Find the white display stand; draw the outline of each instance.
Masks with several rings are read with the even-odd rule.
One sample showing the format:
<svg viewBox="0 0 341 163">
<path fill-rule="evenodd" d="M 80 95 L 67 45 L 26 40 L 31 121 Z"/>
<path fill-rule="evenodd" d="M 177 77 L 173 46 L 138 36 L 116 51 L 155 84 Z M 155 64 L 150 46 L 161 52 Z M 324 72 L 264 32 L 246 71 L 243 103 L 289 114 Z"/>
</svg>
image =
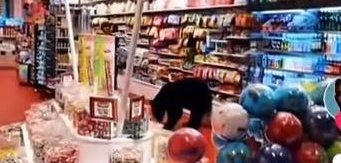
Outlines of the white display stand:
<svg viewBox="0 0 341 163">
<path fill-rule="evenodd" d="M 133 147 L 142 151 L 143 153 L 143 163 L 151 163 L 152 157 L 152 149 L 153 133 L 147 133 L 147 135 L 141 139 L 137 140 L 126 138 L 117 138 L 110 140 L 99 139 L 90 137 L 84 136 L 79 135 L 73 126 L 71 122 L 65 114 L 59 113 L 60 117 L 68 128 L 72 134 L 76 138 L 79 148 L 79 163 L 108 163 L 110 156 L 111 152 L 115 149 L 120 149 L 126 147 Z M 52 103 L 54 108 L 58 111 L 61 109 L 57 102 L 53 101 Z"/>
</svg>

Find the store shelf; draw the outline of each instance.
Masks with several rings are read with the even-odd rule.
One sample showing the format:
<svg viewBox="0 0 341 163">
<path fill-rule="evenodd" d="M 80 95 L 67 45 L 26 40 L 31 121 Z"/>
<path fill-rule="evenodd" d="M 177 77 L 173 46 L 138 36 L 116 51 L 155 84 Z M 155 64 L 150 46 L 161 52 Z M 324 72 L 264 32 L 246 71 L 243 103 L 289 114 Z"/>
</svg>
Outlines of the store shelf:
<svg viewBox="0 0 341 163">
<path fill-rule="evenodd" d="M 109 1 L 105 0 L 94 0 L 96 1 L 82 2 L 78 5 L 84 6 L 95 5 L 101 3 L 106 3 Z"/>
<path fill-rule="evenodd" d="M 341 4 L 340 0 L 284 0 L 282 1 L 277 2 L 259 3 L 251 3 L 248 5 L 248 9 L 251 11 L 260 11 L 279 10 L 284 10 L 289 11 L 286 9 L 302 9 L 317 8 L 321 8 L 321 6 L 326 7 L 332 7 L 341 6 Z"/>
<path fill-rule="evenodd" d="M 239 99 L 240 95 L 239 94 L 235 94 L 227 91 L 216 89 L 211 89 L 211 91 L 226 95 L 234 97 L 238 97 Z"/>
<path fill-rule="evenodd" d="M 247 55 L 239 54 L 232 54 L 221 52 L 216 52 L 214 51 L 210 53 L 211 55 L 220 56 L 232 57 L 237 58 L 243 58 L 247 57 Z"/>
<path fill-rule="evenodd" d="M 207 6 L 201 7 L 190 8 L 174 9 L 165 9 L 161 10 L 145 11 L 143 13 L 144 15 L 161 14 L 173 13 L 190 12 L 200 11 L 200 12 L 212 10 L 227 9 L 242 9 L 246 7 L 246 4 L 239 4 L 235 5 L 220 5 L 208 7 Z M 132 16 L 136 13 L 132 12 L 128 12 L 124 13 L 116 13 L 112 14 L 96 15 L 91 15 L 91 18 L 106 17 L 113 17 L 128 16 Z"/>
<path fill-rule="evenodd" d="M 288 51 L 276 50 L 272 49 L 268 49 L 264 48 L 266 49 L 261 49 L 261 51 L 268 53 L 282 54 L 294 56 L 308 56 L 312 55 L 317 56 L 323 56 L 327 54 L 320 52 L 298 52 Z"/>
<path fill-rule="evenodd" d="M 186 70 L 182 68 L 176 67 L 167 67 L 171 70 L 174 70 L 179 71 L 190 74 L 193 74 L 193 71 L 191 70 Z"/>
<path fill-rule="evenodd" d="M 246 70 L 246 66 L 238 65 L 232 63 L 226 64 L 212 63 L 208 62 L 204 62 L 200 61 L 202 62 L 196 62 L 194 63 L 204 65 L 211 66 L 221 68 L 233 69 L 237 70 L 244 71 Z"/>
<path fill-rule="evenodd" d="M 25 151 L 26 155 L 27 163 L 34 163 L 34 154 L 31 142 L 29 138 L 29 136 L 27 126 L 26 124 L 23 124 L 21 128 L 22 128 L 23 140 L 24 138 Z"/>
<path fill-rule="evenodd" d="M 158 51 L 150 50 L 149 53 L 161 55 L 166 56 L 173 57 L 177 57 L 182 58 L 186 57 L 186 55 L 182 55 L 170 53 Z"/>
</svg>

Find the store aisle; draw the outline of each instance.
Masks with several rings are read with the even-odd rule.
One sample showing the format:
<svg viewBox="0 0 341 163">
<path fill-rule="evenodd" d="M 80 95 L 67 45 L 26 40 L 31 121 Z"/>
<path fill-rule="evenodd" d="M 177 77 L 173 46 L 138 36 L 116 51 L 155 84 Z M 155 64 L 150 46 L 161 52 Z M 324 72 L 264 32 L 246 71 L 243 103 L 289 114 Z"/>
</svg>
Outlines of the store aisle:
<svg viewBox="0 0 341 163">
<path fill-rule="evenodd" d="M 23 86 L 19 85 L 17 78 L 17 73 L 15 69 L 0 69 L 0 125 L 2 125 L 10 123 L 24 120 L 24 112 L 29 108 L 30 104 L 34 103 L 39 101 L 39 95 L 30 87 Z"/>
</svg>

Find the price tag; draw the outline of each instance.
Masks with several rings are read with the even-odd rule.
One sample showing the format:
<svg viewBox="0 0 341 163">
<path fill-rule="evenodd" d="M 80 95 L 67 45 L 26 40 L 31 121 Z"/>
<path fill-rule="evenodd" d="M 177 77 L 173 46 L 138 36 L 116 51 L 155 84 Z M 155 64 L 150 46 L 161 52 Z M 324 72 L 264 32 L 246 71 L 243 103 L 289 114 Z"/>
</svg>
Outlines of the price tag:
<svg viewBox="0 0 341 163">
<path fill-rule="evenodd" d="M 95 118 L 97 119 L 108 120 L 117 121 L 118 117 L 117 116 L 117 99 L 101 97 L 90 97 L 90 114 L 91 118 Z"/>
<path fill-rule="evenodd" d="M 137 96 L 139 97 L 135 97 L 129 98 L 129 120 L 134 121 L 138 121 L 143 119 L 144 115 L 144 97 L 142 96 Z"/>
</svg>

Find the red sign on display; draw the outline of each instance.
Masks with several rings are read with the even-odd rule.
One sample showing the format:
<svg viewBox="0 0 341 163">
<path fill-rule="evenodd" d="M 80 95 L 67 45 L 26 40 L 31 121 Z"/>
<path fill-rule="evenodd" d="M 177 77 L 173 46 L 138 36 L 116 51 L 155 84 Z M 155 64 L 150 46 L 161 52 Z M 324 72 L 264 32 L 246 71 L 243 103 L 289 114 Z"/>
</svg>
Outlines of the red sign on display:
<svg viewBox="0 0 341 163">
<path fill-rule="evenodd" d="M 117 110 L 117 99 L 101 97 L 90 97 L 90 117 L 93 118 L 105 120 L 116 121 L 118 121 Z"/>
<path fill-rule="evenodd" d="M 132 121 L 138 121 L 143 119 L 144 117 L 144 100 L 145 100 L 143 96 L 131 96 L 129 99 L 129 120 Z"/>
</svg>

